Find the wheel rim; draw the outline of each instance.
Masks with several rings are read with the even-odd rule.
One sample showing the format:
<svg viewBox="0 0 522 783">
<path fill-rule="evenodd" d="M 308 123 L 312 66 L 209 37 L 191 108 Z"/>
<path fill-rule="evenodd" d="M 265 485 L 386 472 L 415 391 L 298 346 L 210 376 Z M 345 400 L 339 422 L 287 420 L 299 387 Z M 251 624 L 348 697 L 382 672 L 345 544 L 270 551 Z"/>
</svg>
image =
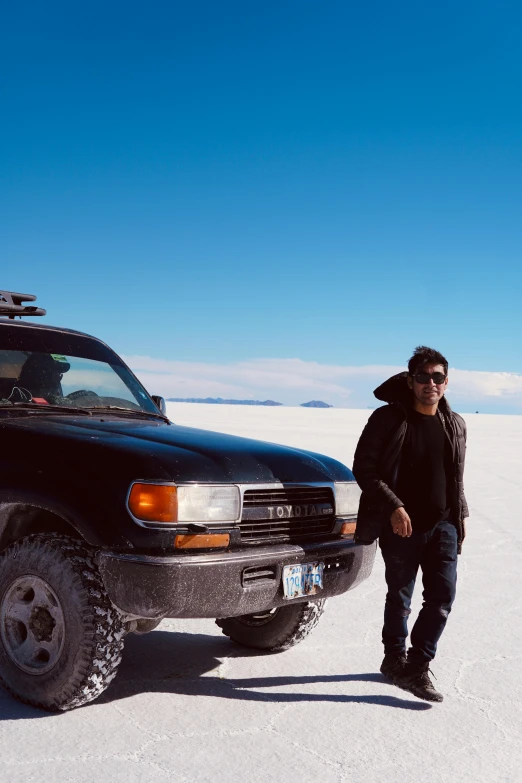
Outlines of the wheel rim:
<svg viewBox="0 0 522 783">
<path fill-rule="evenodd" d="M 0 610 L 0 633 L 5 650 L 14 664 L 24 672 L 35 675 L 45 674 L 55 666 L 59 659 L 63 648 L 65 633 L 64 614 L 59 600 L 55 592 L 47 582 L 34 575 L 24 575 L 13 582 L 5 593 Z"/>
<path fill-rule="evenodd" d="M 242 623 L 249 626 L 261 626 L 270 623 L 279 612 L 279 607 L 274 609 L 262 612 L 241 616 L 236 619 Z"/>
</svg>

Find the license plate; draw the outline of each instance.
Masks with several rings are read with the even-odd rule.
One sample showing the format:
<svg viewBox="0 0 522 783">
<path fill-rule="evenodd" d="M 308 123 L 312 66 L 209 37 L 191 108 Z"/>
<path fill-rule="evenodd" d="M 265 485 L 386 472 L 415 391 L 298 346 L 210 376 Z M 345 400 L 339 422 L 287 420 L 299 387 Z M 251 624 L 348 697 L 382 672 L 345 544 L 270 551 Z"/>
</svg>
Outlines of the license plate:
<svg viewBox="0 0 522 783">
<path fill-rule="evenodd" d="M 322 563 L 312 563 L 291 565 L 283 567 L 283 593 L 285 599 L 292 599 L 304 596 L 313 595 L 320 591 L 323 587 L 323 574 L 324 564 Z"/>
</svg>

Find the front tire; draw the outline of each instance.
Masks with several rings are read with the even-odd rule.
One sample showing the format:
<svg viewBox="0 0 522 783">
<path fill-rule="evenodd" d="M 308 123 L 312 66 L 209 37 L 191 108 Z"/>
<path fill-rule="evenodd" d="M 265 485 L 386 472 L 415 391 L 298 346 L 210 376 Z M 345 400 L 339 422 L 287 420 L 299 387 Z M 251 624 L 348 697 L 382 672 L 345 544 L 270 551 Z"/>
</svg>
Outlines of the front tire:
<svg viewBox="0 0 522 783">
<path fill-rule="evenodd" d="M 272 652 L 282 652 L 302 641 L 315 627 L 324 611 L 326 599 L 314 602 L 306 602 L 280 607 L 262 612 L 230 618 L 217 619 L 216 622 L 224 634 L 239 644 L 252 648 Z"/>
<path fill-rule="evenodd" d="M 115 677 L 121 659 L 125 629 L 119 613 L 111 604 L 94 560 L 95 551 L 79 540 L 53 533 L 27 536 L 6 549 L 0 558 L 0 676 L 6 689 L 19 700 L 50 711 L 65 711 L 82 705 L 98 697 Z"/>
</svg>

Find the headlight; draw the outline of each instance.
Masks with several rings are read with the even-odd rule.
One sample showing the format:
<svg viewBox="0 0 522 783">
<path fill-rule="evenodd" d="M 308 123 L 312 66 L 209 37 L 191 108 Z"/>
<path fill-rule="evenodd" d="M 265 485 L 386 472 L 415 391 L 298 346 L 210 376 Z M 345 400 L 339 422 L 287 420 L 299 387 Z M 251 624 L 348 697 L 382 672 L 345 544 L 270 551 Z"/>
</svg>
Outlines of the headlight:
<svg viewBox="0 0 522 783">
<path fill-rule="evenodd" d="M 238 487 L 232 486 L 214 486 L 197 485 L 178 487 L 178 522 L 205 522 L 234 521 L 240 518 L 240 496 Z"/>
<path fill-rule="evenodd" d="M 336 516 L 353 516 L 357 515 L 361 493 L 360 489 L 356 482 L 337 482 L 334 484 L 335 496 L 335 506 Z"/>
<path fill-rule="evenodd" d="M 213 486 L 207 485 L 179 486 L 141 482 L 137 482 L 132 485 L 128 500 L 128 507 L 132 515 L 140 521 L 155 523 L 172 523 L 237 521 L 240 515 L 240 496 L 238 486 Z"/>
</svg>

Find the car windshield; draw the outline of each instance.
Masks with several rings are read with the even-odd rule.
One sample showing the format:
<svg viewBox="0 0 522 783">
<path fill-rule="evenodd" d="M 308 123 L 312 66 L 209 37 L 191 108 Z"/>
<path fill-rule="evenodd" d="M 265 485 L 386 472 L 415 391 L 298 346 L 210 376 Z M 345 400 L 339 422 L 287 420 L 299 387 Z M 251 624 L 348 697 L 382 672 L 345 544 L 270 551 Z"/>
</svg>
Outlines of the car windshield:
<svg viewBox="0 0 522 783">
<path fill-rule="evenodd" d="M 80 335 L 69 334 L 51 330 L 32 330 L 22 327 L 1 327 L 0 332 L 0 402 L 4 404 L 55 405 L 90 409 L 114 407 L 160 415 L 157 408 L 145 390 L 116 354 L 99 341 Z"/>
</svg>

